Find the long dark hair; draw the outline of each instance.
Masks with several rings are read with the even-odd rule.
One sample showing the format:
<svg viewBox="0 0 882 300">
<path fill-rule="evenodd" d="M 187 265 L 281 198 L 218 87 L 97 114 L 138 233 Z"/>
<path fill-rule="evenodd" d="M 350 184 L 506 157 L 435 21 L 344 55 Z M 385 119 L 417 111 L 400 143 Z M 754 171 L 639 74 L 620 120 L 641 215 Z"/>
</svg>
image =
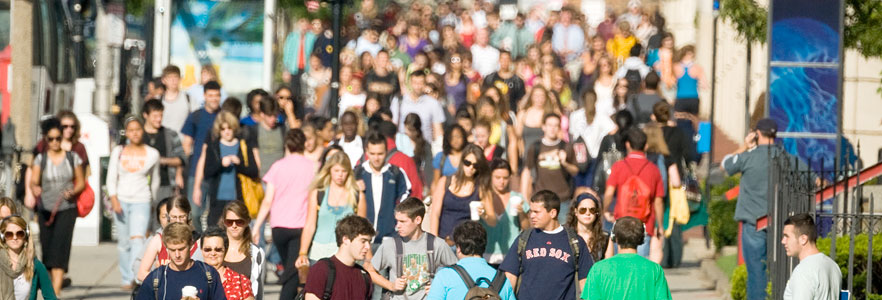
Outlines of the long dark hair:
<svg viewBox="0 0 882 300">
<path fill-rule="evenodd" d="M 416 133 L 413 139 L 414 147 L 414 154 L 413 158 L 416 165 L 421 166 L 426 153 L 426 146 L 425 148 L 426 141 L 422 133 L 422 123 L 419 115 L 414 113 L 410 113 L 405 117 L 404 122 L 406 128 Z"/>
<path fill-rule="evenodd" d="M 605 248 L 607 242 L 602 228 L 602 224 L 600 212 L 602 212 L 602 203 L 593 195 L 589 193 L 583 193 L 574 198 L 572 206 L 567 215 L 566 226 L 578 232 L 578 219 L 576 215 L 579 204 L 583 201 L 592 201 L 594 204 L 598 212 L 593 223 L 588 226 L 588 230 L 591 234 L 591 241 L 585 241 L 590 251 L 596 261 L 603 255 Z"/>
<path fill-rule="evenodd" d="M 463 140 L 464 145 L 468 135 L 464 128 L 457 124 L 455 124 L 446 128 L 443 136 L 442 149 L 444 155 L 450 155 L 452 152 L 451 138 L 454 131 L 458 131 L 461 133 Z M 442 160 L 442 164 L 444 163 Z"/>
<path fill-rule="evenodd" d="M 464 181 L 466 180 L 464 170 L 462 163 L 469 154 L 475 155 L 476 163 L 474 166 L 476 171 L 472 178 L 474 184 L 474 188 L 484 195 L 489 195 L 490 187 L 490 172 L 489 165 L 485 157 L 482 149 L 478 146 L 474 144 L 467 144 L 463 150 L 458 168 L 450 180 L 456 179 L 456 183 L 452 184 L 454 190 L 459 191 Z"/>
</svg>

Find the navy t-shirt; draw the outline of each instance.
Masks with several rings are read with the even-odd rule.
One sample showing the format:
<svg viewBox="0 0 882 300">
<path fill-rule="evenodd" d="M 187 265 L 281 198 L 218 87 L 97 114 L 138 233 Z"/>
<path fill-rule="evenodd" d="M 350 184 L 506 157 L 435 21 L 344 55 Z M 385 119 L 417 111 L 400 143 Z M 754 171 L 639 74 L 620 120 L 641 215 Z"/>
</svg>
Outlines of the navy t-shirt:
<svg viewBox="0 0 882 300">
<path fill-rule="evenodd" d="M 548 233 L 537 229 L 533 230 L 527 243 L 524 256 L 520 262 L 518 258 L 517 239 L 512 245 L 499 269 L 519 276 L 520 285 L 517 296 L 518 299 L 551 299 L 572 300 L 577 299 L 575 283 L 573 278 L 575 271 L 573 265 L 573 258 L 566 231 L 561 227 L 553 233 Z M 594 261 L 583 239 L 578 239 L 579 253 L 579 279 L 585 279 Z M 523 263 L 523 274 L 519 274 L 521 262 Z"/>
<path fill-rule="evenodd" d="M 189 161 L 189 176 L 195 176 L 195 169 L 201 155 L 203 145 L 211 132 L 213 124 L 218 113 L 219 112 L 209 113 L 203 107 L 188 116 L 182 128 L 181 133 L 193 138 L 193 151 Z"/>
<path fill-rule="evenodd" d="M 159 278 L 158 293 L 158 299 L 174 300 L 178 300 L 182 298 L 182 289 L 186 286 L 192 286 L 198 289 L 197 297 L 202 300 L 226 300 L 219 273 L 214 268 L 199 261 L 194 261 L 194 263 L 188 270 L 182 271 L 175 271 L 166 266 L 161 267 L 152 271 L 144 280 L 137 293 L 136 300 L 156 300 L 153 285 L 154 278 Z M 210 273 L 212 278 L 212 282 L 209 286 L 206 271 Z"/>
</svg>

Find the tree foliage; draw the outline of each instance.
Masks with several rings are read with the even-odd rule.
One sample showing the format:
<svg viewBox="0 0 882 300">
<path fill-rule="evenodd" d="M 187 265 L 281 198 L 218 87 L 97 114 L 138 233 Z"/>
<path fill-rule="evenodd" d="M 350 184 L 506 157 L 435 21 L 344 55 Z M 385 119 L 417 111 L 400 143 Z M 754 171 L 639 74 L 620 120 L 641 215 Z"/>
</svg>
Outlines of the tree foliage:
<svg viewBox="0 0 882 300">
<path fill-rule="evenodd" d="M 844 0 L 846 5 L 845 14 L 845 24 L 844 41 L 845 47 L 859 51 L 864 57 L 882 57 L 882 7 L 882 1 L 852 0 Z M 743 38 L 751 42 L 766 43 L 768 11 L 765 7 L 760 7 L 755 0 L 720 0 L 720 15 L 731 23 Z"/>
</svg>

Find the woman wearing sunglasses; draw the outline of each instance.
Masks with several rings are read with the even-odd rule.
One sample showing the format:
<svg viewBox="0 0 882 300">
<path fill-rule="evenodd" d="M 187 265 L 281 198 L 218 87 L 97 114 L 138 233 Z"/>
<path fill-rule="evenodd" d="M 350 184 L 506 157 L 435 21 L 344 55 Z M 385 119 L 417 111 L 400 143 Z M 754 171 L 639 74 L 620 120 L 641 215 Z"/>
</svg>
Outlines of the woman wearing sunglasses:
<svg viewBox="0 0 882 300">
<path fill-rule="evenodd" d="M 571 209 L 568 213 L 566 226 L 575 230 L 580 237 L 585 241 L 595 262 L 603 259 L 606 257 L 609 238 L 609 234 L 602 230 L 602 222 L 600 218 L 600 214 L 602 210 L 602 204 L 593 192 L 585 192 L 577 196 L 574 201 L 575 209 Z"/>
<path fill-rule="evenodd" d="M 448 244 L 452 244 L 451 235 L 454 227 L 469 219 L 471 215 L 471 202 L 480 202 L 482 207 L 476 208 L 480 217 L 488 226 L 497 226 L 497 217 L 491 199 L 489 167 L 480 147 L 473 144 L 468 144 L 463 151 L 461 165 L 451 177 L 441 177 L 437 186 L 444 187 L 433 195 L 430 212 L 430 233 L 448 240 Z"/>
<path fill-rule="evenodd" d="M 245 276 L 224 265 L 224 258 L 230 245 L 226 232 L 222 228 L 212 227 L 207 230 L 201 238 L 200 242 L 205 263 L 215 268 L 220 275 L 220 280 L 222 284 L 226 298 L 230 299 L 255 300 L 251 286 L 251 281 Z"/>
<path fill-rule="evenodd" d="M 343 152 L 338 152 L 329 157 L 316 176 L 310 187 L 311 191 L 308 200 L 306 223 L 301 237 L 298 257 L 294 265 L 298 268 L 311 265 L 310 261 L 316 261 L 336 252 L 338 247 L 335 232 L 337 222 L 346 216 L 355 213 L 365 218 L 367 212 L 367 206 L 364 193 L 360 191 L 355 182 L 355 177 L 348 156 Z"/>
<path fill-rule="evenodd" d="M 221 221 L 218 225 L 226 231 L 226 235 L 229 241 L 229 247 L 224 257 L 223 265 L 232 270 L 247 277 L 250 281 L 252 295 L 259 300 L 263 298 L 263 291 L 265 255 L 264 250 L 256 245 L 252 244 L 249 238 L 251 237 L 251 229 L 249 225 L 251 220 L 248 210 L 244 203 L 240 201 L 234 201 L 227 204 L 223 212 L 223 217 Z"/>
<path fill-rule="evenodd" d="M 45 266 L 35 258 L 35 251 L 34 246 L 30 239 L 27 222 L 18 215 L 12 215 L 4 218 L 0 224 L 0 240 L 2 240 L 2 248 L 7 251 L 0 250 L 0 276 L 6 277 L 0 280 L 0 293 L 4 298 L 14 295 L 14 299 L 37 299 L 38 290 L 43 299 L 57 300 Z"/>
<path fill-rule="evenodd" d="M 82 166 L 84 171 L 84 177 L 88 178 L 90 174 L 89 161 L 85 145 L 79 142 L 80 132 L 80 123 L 76 115 L 71 110 L 62 110 L 56 114 L 56 119 L 60 121 L 61 125 L 61 148 L 77 155 L 82 162 Z M 28 208 L 32 208 L 36 205 L 35 196 L 31 194 L 30 187 L 26 185 L 26 192 L 24 202 Z M 33 151 L 34 155 L 46 152 L 49 146 L 46 140 L 44 139 L 38 142 Z M 26 178 L 31 178 L 31 169 L 26 171 Z"/>
<path fill-rule="evenodd" d="M 50 118 L 41 124 L 43 139 L 47 146 L 44 152 L 37 154 L 31 167 L 30 191 L 37 200 L 36 212 L 40 229 L 40 240 L 43 251 L 42 260 L 50 272 L 56 296 L 60 294 L 64 272 L 68 267 L 74 225 L 77 217 L 76 198 L 83 190 L 85 185 L 82 161 L 78 156 L 62 149 L 63 132 L 61 122 L 55 118 Z"/>
</svg>

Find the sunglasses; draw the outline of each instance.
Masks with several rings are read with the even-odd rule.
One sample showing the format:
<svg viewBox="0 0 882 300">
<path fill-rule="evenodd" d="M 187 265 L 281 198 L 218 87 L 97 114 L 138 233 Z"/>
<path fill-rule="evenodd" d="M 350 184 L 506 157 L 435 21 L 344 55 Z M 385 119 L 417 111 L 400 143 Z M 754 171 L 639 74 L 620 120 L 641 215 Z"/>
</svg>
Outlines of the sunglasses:
<svg viewBox="0 0 882 300">
<path fill-rule="evenodd" d="M 459 63 L 461 62 L 461 58 L 459 57 L 453 57 L 450 59 L 451 63 Z"/>
<path fill-rule="evenodd" d="M 586 212 L 590 212 L 592 214 L 597 214 L 598 212 L 597 208 L 593 207 L 592 208 L 580 207 L 582 208 L 578 208 L 577 212 L 580 214 L 586 214 Z"/>
<path fill-rule="evenodd" d="M 278 99 L 283 100 L 289 100 L 293 98 L 290 96 L 278 96 Z"/>
<path fill-rule="evenodd" d="M 4 233 L 4 237 L 6 240 L 10 240 L 14 238 L 13 237 L 17 239 L 24 239 L 25 235 L 25 232 L 23 231 L 17 231 L 13 232 L 11 231 L 7 231 L 5 232 Z"/>
<path fill-rule="evenodd" d="M 477 162 L 472 161 L 468 160 L 463 160 L 462 162 L 464 166 L 469 167 L 473 166 L 471 165 L 476 165 Z"/>
<path fill-rule="evenodd" d="M 225 219 L 224 222 L 225 226 L 230 227 L 234 226 L 232 225 L 234 224 L 238 227 L 244 227 L 245 225 L 245 220 L 239 219 Z"/>
<path fill-rule="evenodd" d="M 62 137 L 60 136 L 56 137 L 46 137 L 47 142 L 60 141 L 62 140 Z"/>
<path fill-rule="evenodd" d="M 62 125 L 62 128 L 65 129 L 74 129 L 77 127 L 74 125 Z"/>
<path fill-rule="evenodd" d="M 223 253 L 225 249 L 220 247 L 212 248 L 210 247 L 206 247 L 202 249 L 203 251 L 203 253 L 211 253 L 209 252 Z"/>
</svg>

